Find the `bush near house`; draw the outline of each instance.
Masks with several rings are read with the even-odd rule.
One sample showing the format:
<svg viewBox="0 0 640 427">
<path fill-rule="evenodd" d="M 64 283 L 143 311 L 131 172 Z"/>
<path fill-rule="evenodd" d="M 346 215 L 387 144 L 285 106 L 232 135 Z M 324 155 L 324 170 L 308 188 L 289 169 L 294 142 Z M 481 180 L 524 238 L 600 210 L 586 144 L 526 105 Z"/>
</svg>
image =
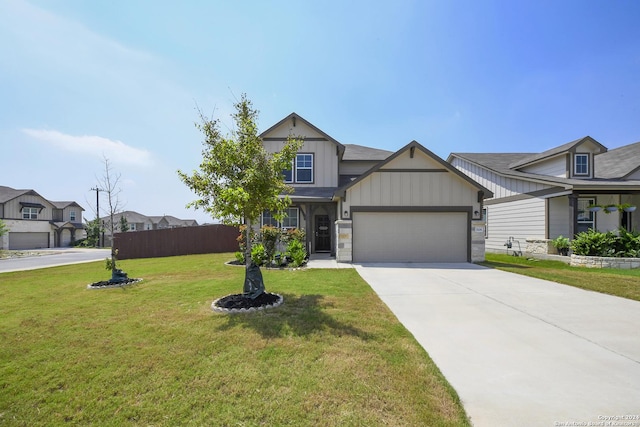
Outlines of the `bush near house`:
<svg viewBox="0 0 640 427">
<path fill-rule="evenodd" d="M 571 242 L 571 248 L 574 254 L 586 256 L 617 257 L 640 257 L 640 233 L 636 232 L 630 232 L 623 228 L 620 228 L 616 233 L 610 231 L 604 233 L 589 229 L 588 231 L 579 233 Z"/>
<path fill-rule="evenodd" d="M 252 260 L 259 266 L 278 266 L 291 263 L 295 267 L 302 265 L 308 256 L 305 246 L 306 238 L 306 234 L 304 230 L 300 229 L 281 229 L 268 225 L 266 225 L 261 228 L 259 233 L 252 232 L 251 236 L 252 240 Z M 244 254 L 246 251 L 246 225 L 240 226 L 240 234 L 237 239 L 239 246 L 239 251 L 234 254 L 238 263 L 245 263 Z"/>
</svg>

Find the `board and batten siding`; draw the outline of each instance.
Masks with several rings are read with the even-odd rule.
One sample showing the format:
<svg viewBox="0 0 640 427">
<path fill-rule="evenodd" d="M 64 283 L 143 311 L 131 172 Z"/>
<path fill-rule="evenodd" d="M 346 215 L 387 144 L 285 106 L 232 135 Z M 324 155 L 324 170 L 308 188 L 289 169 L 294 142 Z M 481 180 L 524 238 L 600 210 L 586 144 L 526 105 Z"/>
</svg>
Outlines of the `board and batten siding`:
<svg viewBox="0 0 640 427">
<path fill-rule="evenodd" d="M 341 211 L 348 210 L 353 206 L 403 206 L 407 207 L 428 206 L 473 206 L 473 210 L 480 210 L 480 204 L 477 200 L 478 189 L 457 175 L 445 169 L 443 165 L 416 150 L 416 154 L 412 159 L 408 152 L 390 161 L 381 168 L 347 190 L 346 200 L 342 202 Z"/>
<path fill-rule="evenodd" d="M 304 144 L 298 153 L 314 153 L 314 158 L 313 171 L 314 179 L 313 183 L 307 184 L 292 184 L 292 186 L 317 187 L 338 187 L 338 160 L 337 145 L 333 142 L 326 139 L 325 136 L 305 124 L 302 120 L 298 120 L 296 127 L 290 127 L 290 122 L 288 121 L 272 130 L 267 134 L 263 135 L 263 144 L 267 152 L 274 153 L 281 150 L 287 137 L 291 134 L 292 135 L 304 138 Z"/>
<path fill-rule="evenodd" d="M 494 196 L 491 200 L 499 199 L 542 190 L 550 188 L 552 186 L 539 183 L 531 182 L 503 176 L 460 158 L 455 157 L 452 161 L 452 165 L 469 177 L 483 186 L 493 192 Z"/>
<path fill-rule="evenodd" d="M 567 164 L 567 158 L 565 154 L 561 156 L 555 157 L 533 165 L 525 167 L 519 170 L 523 172 L 555 177 L 564 178 L 568 177 Z"/>
<path fill-rule="evenodd" d="M 510 237 L 520 242 L 520 248 L 524 253 L 527 239 L 545 239 L 545 227 L 546 205 L 545 200 L 540 198 L 529 198 L 514 201 L 487 205 L 487 223 L 488 237 L 486 241 L 486 250 L 491 251 L 506 251 L 505 244 Z M 514 244 L 513 250 L 518 250 L 517 244 Z"/>
<path fill-rule="evenodd" d="M 360 182 L 349 189 L 346 199 L 343 203 L 343 209 L 348 209 L 352 206 L 467 206 L 475 202 L 475 210 L 479 208 L 477 201 L 477 190 L 449 172 L 390 172 L 378 171 L 370 175 L 367 179 Z"/>
<path fill-rule="evenodd" d="M 38 220 L 45 220 L 49 221 L 53 219 L 53 210 L 54 206 L 40 196 L 34 195 L 23 195 L 4 203 L 4 218 L 11 219 L 22 219 L 22 207 L 21 202 L 28 203 L 40 204 L 45 207 L 39 211 Z"/>
</svg>

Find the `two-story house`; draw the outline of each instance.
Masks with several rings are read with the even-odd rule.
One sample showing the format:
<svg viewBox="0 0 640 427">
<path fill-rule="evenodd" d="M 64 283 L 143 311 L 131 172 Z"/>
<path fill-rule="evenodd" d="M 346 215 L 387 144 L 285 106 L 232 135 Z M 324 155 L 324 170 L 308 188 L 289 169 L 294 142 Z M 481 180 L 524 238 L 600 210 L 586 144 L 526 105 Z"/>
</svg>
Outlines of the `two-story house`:
<svg viewBox="0 0 640 427">
<path fill-rule="evenodd" d="M 481 215 L 484 197 L 492 197 L 491 192 L 459 171 L 414 140 L 395 153 L 384 150 L 341 143 L 297 114 L 293 113 L 260 134 L 267 152 L 278 152 L 289 135 L 304 138 L 304 144 L 297 154 L 290 170 L 283 172 L 284 180 L 294 188 L 294 193 L 290 195 L 292 202 L 282 223 L 278 223 L 268 211 L 263 214 L 261 223 L 287 228 L 301 228 L 306 230 L 309 253 L 331 252 L 340 262 L 462 262 L 484 260 L 484 232 Z"/>
<path fill-rule="evenodd" d="M 591 228 L 600 231 L 611 231 L 623 226 L 630 230 L 640 229 L 640 218 L 631 212 L 640 202 L 640 142 L 610 150 L 594 139 L 587 136 L 540 153 L 452 153 L 447 160 L 458 170 L 491 190 L 494 196 L 485 201 L 485 210 L 487 250 L 497 251 L 504 250 L 506 241 L 517 242 L 523 251 L 548 253 L 553 251 L 548 241 L 561 235 L 571 238 L 577 233 Z M 608 205 L 627 206 L 609 213 L 603 207 Z"/>
<path fill-rule="evenodd" d="M 170 215 L 154 216 L 149 216 L 133 211 L 125 211 L 114 214 L 114 226 L 115 232 L 121 232 L 121 218 L 125 218 L 129 232 L 164 229 L 193 226 L 199 226 L 198 221 L 191 219 L 183 220 Z M 101 222 L 104 226 L 104 246 L 110 246 L 112 241 L 110 233 L 110 227 L 109 225 L 110 219 L 109 215 L 101 218 Z"/>
<path fill-rule="evenodd" d="M 73 241 L 81 239 L 85 237 L 84 227 L 82 217 L 83 208 L 75 202 L 66 202 L 50 201 L 33 190 L 19 190 L 4 186 L 0 186 L 0 217 L 8 227 L 9 232 L 0 238 L 0 249 L 19 250 L 69 246 Z"/>
</svg>

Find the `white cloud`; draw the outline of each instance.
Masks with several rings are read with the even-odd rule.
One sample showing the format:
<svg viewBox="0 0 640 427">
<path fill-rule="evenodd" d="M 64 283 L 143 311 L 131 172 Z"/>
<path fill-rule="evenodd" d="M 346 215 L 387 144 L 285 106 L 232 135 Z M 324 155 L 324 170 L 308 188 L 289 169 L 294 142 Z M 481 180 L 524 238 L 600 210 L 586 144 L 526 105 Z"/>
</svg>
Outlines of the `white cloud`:
<svg viewBox="0 0 640 427">
<path fill-rule="evenodd" d="M 100 158 L 106 157 L 111 161 L 116 163 L 139 166 L 146 166 L 151 165 L 152 161 L 150 152 L 146 150 L 136 148 L 117 140 L 112 140 L 104 137 L 87 135 L 81 136 L 69 135 L 53 130 L 22 129 L 25 134 L 43 142 L 48 143 L 60 149 L 79 154 L 85 155 L 89 155 Z"/>
</svg>

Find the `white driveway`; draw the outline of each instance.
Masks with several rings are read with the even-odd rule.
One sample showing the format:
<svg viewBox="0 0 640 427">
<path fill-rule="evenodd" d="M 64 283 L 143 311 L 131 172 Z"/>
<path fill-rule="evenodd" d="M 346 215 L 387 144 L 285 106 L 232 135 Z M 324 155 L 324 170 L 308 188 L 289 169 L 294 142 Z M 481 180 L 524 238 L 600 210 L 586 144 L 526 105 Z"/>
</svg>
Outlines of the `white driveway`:
<svg viewBox="0 0 640 427">
<path fill-rule="evenodd" d="M 530 426 L 615 425 L 640 426 L 640 302 L 606 295 L 470 264 L 356 264 L 357 270 L 429 354 L 459 395 L 474 426 Z"/>
</svg>

